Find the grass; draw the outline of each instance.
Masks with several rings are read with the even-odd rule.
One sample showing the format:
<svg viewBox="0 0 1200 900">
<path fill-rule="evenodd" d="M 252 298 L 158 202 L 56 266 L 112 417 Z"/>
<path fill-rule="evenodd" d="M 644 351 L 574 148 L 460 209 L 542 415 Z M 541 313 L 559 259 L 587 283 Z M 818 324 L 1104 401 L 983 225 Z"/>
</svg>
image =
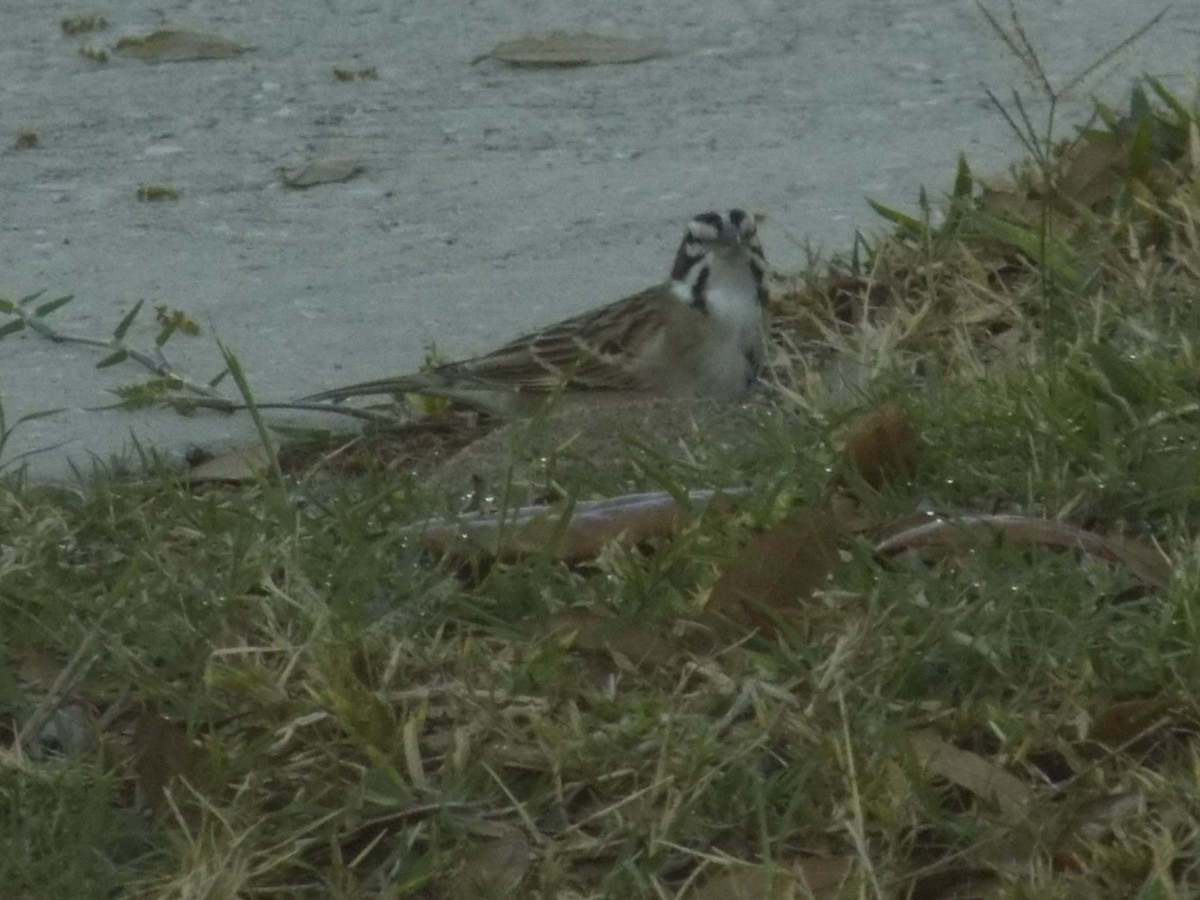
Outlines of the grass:
<svg viewBox="0 0 1200 900">
<path fill-rule="evenodd" d="M 1200 885 L 1195 735 L 1200 681 L 1197 542 L 1200 502 L 1196 339 L 1200 332 L 1200 145 L 1195 114 L 1152 81 L 1100 126 L 983 192 L 964 160 L 942 217 L 929 203 L 917 218 L 881 207 L 894 230 L 777 284 L 779 418 L 745 434 L 739 454 L 646 468 L 638 487 L 748 483 L 752 497 L 737 516 L 702 515 L 646 548 L 612 547 L 588 565 L 568 567 L 548 555 L 478 567 L 424 553 L 402 529 L 431 510 L 418 480 L 385 466 L 359 468 L 353 478 L 317 477 L 302 459 L 256 484 L 190 486 L 158 467 L 135 479 L 101 476 L 73 486 L 32 485 L 11 469 L 0 483 L 0 880 L 10 897 L 804 897 L 797 879 L 817 880 L 820 860 L 838 876 L 815 897 L 1187 897 Z M 710 585 L 752 535 L 826 490 L 849 418 L 884 401 L 899 402 L 921 438 L 916 472 L 856 498 L 867 527 L 845 538 L 830 580 L 770 637 L 736 632 L 711 652 L 640 657 L 618 641 L 590 651 L 581 635 L 548 627 L 569 611 L 602 612 L 668 642 L 702 610 Z M 1039 515 L 1158 546 L 1172 567 L 1169 584 L 1148 587 L 1122 565 L 998 538 L 885 560 L 872 550 L 874 536 L 916 509 Z M 930 732 L 963 756 L 922 754 L 913 736 Z M 1008 791 L 991 795 L 968 776 L 977 765 Z"/>
</svg>

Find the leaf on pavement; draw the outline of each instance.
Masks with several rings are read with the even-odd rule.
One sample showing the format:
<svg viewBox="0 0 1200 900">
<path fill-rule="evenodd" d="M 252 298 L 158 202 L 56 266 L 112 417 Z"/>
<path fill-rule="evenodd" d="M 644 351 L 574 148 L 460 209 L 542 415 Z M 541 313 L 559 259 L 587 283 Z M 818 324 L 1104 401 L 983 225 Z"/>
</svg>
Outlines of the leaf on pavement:
<svg viewBox="0 0 1200 900">
<path fill-rule="evenodd" d="M 473 60 L 472 64 L 489 58 L 522 67 L 566 67 L 611 64 L 623 64 L 640 62 L 663 54 L 665 48 L 655 40 L 600 35 L 586 32 L 574 33 L 555 31 L 546 33 L 530 34 L 511 40 L 502 42 Z"/>
<path fill-rule="evenodd" d="M 357 160 L 349 159 L 325 159 L 311 161 L 295 168 L 286 168 L 281 171 L 282 182 L 288 187 L 295 189 L 303 189 L 318 185 L 348 181 L 365 171 L 365 166 Z"/>
<path fill-rule="evenodd" d="M 237 57 L 248 49 L 220 35 L 182 30 L 163 29 L 144 35 L 127 36 L 118 40 L 113 49 L 115 54 L 150 62 L 165 62 L 228 59 Z"/>
</svg>

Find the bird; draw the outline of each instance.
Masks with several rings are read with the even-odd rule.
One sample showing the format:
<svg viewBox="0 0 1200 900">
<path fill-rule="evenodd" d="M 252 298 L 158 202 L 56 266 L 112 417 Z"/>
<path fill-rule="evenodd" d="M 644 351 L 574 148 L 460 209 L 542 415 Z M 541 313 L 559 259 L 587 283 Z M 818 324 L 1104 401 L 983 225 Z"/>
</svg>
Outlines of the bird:
<svg viewBox="0 0 1200 900">
<path fill-rule="evenodd" d="M 302 403 L 339 402 L 356 396 L 416 394 L 446 398 L 493 414 L 506 415 L 533 411 L 551 397 L 593 400 L 606 398 L 685 397 L 730 400 L 745 400 L 757 383 L 764 364 L 769 323 L 765 282 L 766 263 L 754 216 L 735 207 L 724 212 L 703 212 L 690 219 L 666 281 L 608 304 L 509 341 L 493 351 L 419 372 L 344 386 L 303 397 Z"/>
</svg>

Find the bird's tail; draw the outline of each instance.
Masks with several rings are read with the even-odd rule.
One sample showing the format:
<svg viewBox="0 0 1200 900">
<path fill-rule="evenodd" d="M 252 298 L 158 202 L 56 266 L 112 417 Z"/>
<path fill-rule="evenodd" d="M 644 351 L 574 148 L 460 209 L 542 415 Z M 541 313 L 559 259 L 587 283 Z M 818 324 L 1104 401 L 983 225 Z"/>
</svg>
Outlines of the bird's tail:
<svg viewBox="0 0 1200 900">
<path fill-rule="evenodd" d="M 438 382 L 422 375 L 412 375 L 386 378 L 363 382 L 324 391 L 303 397 L 299 402 L 340 402 L 352 397 L 378 395 L 391 395 L 398 396 L 408 393 L 425 393 L 438 394 Z"/>
</svg>

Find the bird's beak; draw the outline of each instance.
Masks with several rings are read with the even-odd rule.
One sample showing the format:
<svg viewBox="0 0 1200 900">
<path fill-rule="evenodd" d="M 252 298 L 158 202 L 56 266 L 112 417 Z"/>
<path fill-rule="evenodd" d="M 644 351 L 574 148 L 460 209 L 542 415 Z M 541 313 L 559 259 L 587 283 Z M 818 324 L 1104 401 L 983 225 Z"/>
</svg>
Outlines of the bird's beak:
<svg viewBox="0 0 1200 900">
<path fill-rule="evenodd" d="M 745 237 L 742 231 L 732 226 L 726 226 L 722 231 L 720 238 L 721 243 L 725 244 L 731 247 L 743 245 L 745 241 Z"/>
</svg>

